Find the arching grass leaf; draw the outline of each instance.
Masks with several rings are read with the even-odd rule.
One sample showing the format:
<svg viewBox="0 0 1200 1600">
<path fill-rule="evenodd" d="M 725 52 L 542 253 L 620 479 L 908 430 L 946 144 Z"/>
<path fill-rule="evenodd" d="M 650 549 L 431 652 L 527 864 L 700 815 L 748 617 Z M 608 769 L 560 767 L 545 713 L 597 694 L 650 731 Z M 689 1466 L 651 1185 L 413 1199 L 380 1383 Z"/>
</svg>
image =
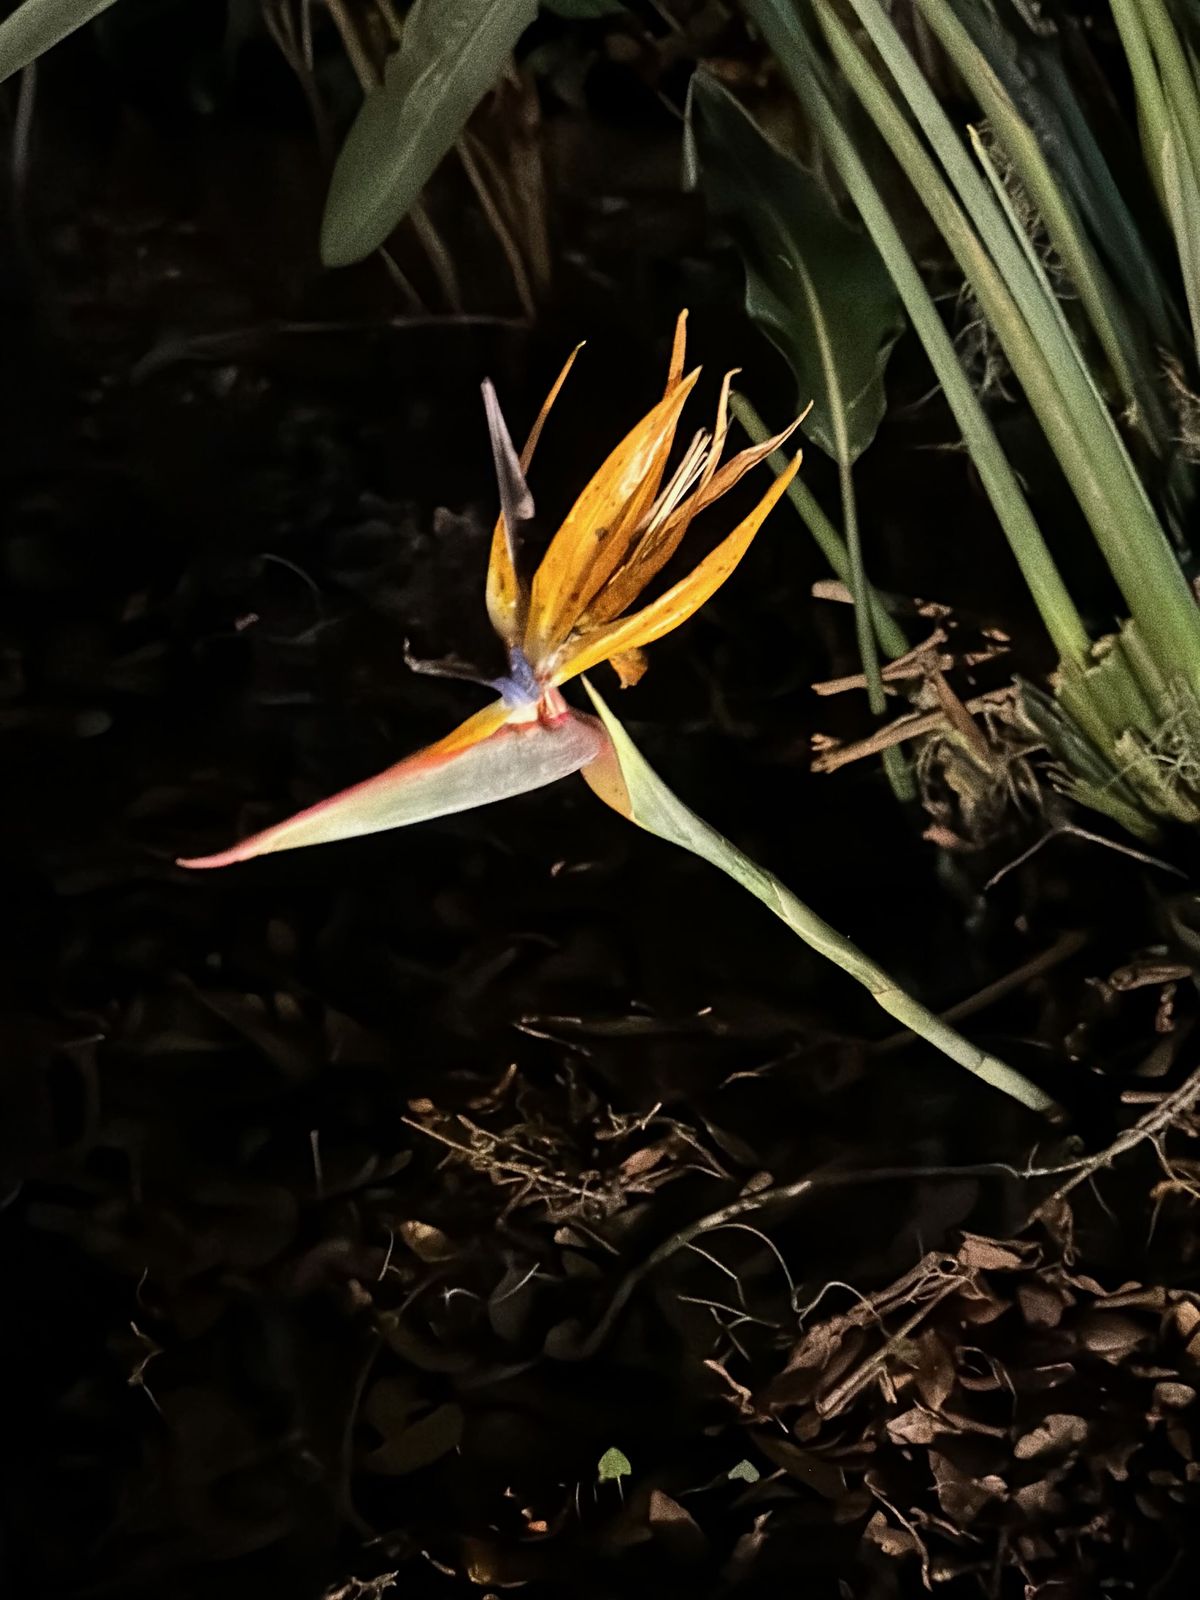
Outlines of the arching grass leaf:
<svg viewBox="0 0 1200 1600">
<path fill-rule="evenodd" d="M 0 24 L 0 82 L 18 72 L 111 5 L 115 0 L 26 0 Z"/>
</svg>

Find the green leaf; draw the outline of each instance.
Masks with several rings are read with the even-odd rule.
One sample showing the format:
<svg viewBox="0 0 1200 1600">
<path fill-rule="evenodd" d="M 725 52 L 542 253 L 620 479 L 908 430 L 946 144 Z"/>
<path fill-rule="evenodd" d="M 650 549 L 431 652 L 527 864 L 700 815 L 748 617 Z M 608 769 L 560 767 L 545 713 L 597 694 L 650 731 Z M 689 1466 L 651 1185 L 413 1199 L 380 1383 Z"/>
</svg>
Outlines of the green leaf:
<svg viewBox="0 0 1200 1600">
<path fill-rule="evenodd" d="M 597 1471 L 598 1482 L 619 1481 L 623 1478 L 631 1476 L 632 1470 L 631 1464 L 626 1455 L 617 1447 L 610 1447 L 602 1456 L 598 1464 Z"/>
<path fill-rule="evenodd" d="M 331 181 L 321 232 L 321 258 L 327 266 L 344 266 L 363 258 L 380 246 L 416 201 L 430 176 L 456 141 L 473 110 L 502 73 L 509 56 L 536 13 L 536 0 L 417 0 L 406 16 L 401 46 L 388 63 L 383 84 L 368 95 L 341 149 Z"/>
<path fill-rule="evenodd" d="M 59 42 L 113 4 L 115 0 L 27 0 L 0 24 L 0 82 L 21 70 Z"/>
<path fill-rule="evenodd" d="M 746 308 L 787 360 L 797 380 L 800 404 L 814 403 L 804 431 L 839 463 L 851 465 L 872 441 L 887 405 L 882 375 L 903 323 L 898 293 L 872 241 L 838 217 L 826 192 L 766 136 L 736 99 L 703 69 L 694 75 L 689 96 L 686 145 L 692 178 L 697 178 L 710 206 L 735 239 L 746 268 Z"/>
<path fill-rule="evenodd" d="M 743 1459 L 732 1468 L 727 1475 L 729 1481 L 738 1481 L 753 1484 L 759 1481 L 761 1477 L 760 1471 L 748 1459 Z"/>
<path fill-rule="evenodd" d="M 979 1049 L 911 996 L 848 939 L 796 897 L 778 878 L 755 862 L 686 806 L 652 769 L 592 685 L 583 680 L 612 746 L 583 775 L 599 798 L 639 826 L 711 863 L 756 897 L 808 945 L 864 986 L 882 1009 L 961 1066 L 1033 1110 L 1048 1111 L 1054 1107 L 1051 1098 L 1011 1066 Z"/>
</svg>

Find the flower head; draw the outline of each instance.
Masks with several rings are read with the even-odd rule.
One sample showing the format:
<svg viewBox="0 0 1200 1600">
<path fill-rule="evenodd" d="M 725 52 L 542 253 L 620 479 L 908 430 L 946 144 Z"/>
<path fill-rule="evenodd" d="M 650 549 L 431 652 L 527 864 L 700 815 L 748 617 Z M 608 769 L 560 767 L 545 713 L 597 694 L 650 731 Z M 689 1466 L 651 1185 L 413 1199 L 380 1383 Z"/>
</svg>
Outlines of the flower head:
<svg viewBox="0 0 1200 1600">
<path fill-rule="evenodd" d="M 370 779 L 216 855 L 180 862 L 189 867 L 215 867 L 274 851 L 374 832 L 458 811 L 537 788 L 592 764 L 606 751 L 607 738 L 597 720 L 572 711 L 559 692 L 561 684 L 608 660 L 628 686 L 644 672 L 643 648 L 685 622 L 730 575 L 799 467 L 799 453 L 746 517 L 684 577 L 638 611 L 629 609 L 677 551 L 693 520 L 785 441 L 798 425 L 719 464 L 728 433 L 729 373 L 723 381 L 713 430 L 696 432 L 669 479 L 666 474 L 683 408 L 700 372 L 683 373 L 686 312 L 678 320 L 664 396 L 616 447 L 577 498 L 529 582 L 522 576 L 521 537 L 535 511 L 525 475 L 551 409 L 579 352 L 572 353 L 550 392 L 521 453 L 516 453 L 490 383 L 483 386 L 501 506 L 492 541 L 486 588 L 488 614 L 508 653 L 508 673 L 493 684 L 500 697 L 441 740 Z"/>
<path fill-rule="evenodd" d="M 756 508 L 684 578 L 650 604 L 628 616 L 628 610 L 675 553 L 697 515 L 720 499 L 744 474 L 783 444 L 797 426 L 720 464 L 729 428 L 728 408 L 731 373 L 723 381 L 713 430 L 696 432 L 668 480 L 666 473 L 683 408 L 699 376 L 699 368 L 684 377 L 686 312 L 678 320 L 664 397 L 621 441 L 578 496 L 528 585 L 520 575 L 520 531 L 534 504 L 524 479 L 545 422 L 579 350 L 572 354 L 549 395 L 518 459 L 489 386 L 485 394 L 502 497 L 500 514 L 493 537 L 487 584 L 488 613 L 521 677 L 532 686 L 557 686 L 604 660 L 612 662 L 624 684 L 635 682 L 644 669 L 641 650 L 688 619 L 730 575 L 799 466 L 800 455 L 772 484 Z"/>
</svg>

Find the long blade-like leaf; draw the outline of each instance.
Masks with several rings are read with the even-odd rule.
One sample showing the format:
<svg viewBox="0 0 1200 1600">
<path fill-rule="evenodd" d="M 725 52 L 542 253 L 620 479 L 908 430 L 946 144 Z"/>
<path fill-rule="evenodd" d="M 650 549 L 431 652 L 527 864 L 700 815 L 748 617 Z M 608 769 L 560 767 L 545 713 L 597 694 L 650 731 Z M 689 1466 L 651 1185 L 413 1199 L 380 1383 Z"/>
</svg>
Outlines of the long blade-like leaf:
<svg viewBox="0 0 1200 1600">
<path fill-rule="evenodd" d="M 596 757 L 605 742 L 592 721 L 567 713 L 549 721 L 511 722 L 509 709 L 501 703 L 487 708 L 442 743 L 419 752 L 382 773 L 257 834 L 230 849 L 211 856 L 179 861 L 180 865 L 193 868 L 220 867 L 269 853 L 371 834 L 470 809 L 543 787 L 580 769 Z"/>
<path fill-rule="evenodd" d="M 115 0 L 27 0 L 0 24 L 0 82 L 21 70 L 108 7 Z"/>
<path fill-rule="evenodd" d="M 340 151 L 331 182 L 321 229 L 321 257 L 326 266 L 344 266 L 365 257 L 382 244 L 418 198 L 423 187 L 456 140 L 479 101 L 498 78 L 522 33 L 534 19 L 537 0 L 415 0 L 405 19 L 401 47 L 388 63 L 384 83 L 367 97 Z"/>
<path fill-rule="evenodd" d="M 871 238 L 841 221 L 826 193 L 791 158 L 771 142 L 736 99 L 711 76 L 700 70 L 694 77 L 689 99 L 690 156 L 708 203 L 734 236 L 746 268 L 746 308 L 789 363 L 797 382 L 800 407 L 813 403 L 803 429 L 835 461 L 851 465 L 871 442 L 885 411 L 884 369 L 904 321 L 899 296 Z"/>
<path fill-rule="evenodd" d="M 762 868 L 687 807 L 649 766 L 616 718 L 590 684 L 585 684 L 611 742 L 584 777 L 601 799 L 641 827 L 711 863 L 759 899 L 810 947 L 828 958 L 867 988 L 879 1006 L 957 1063 L 1035 1111 L 1052 1109 L 1052 1099 L 1016 1070 L 973 1045 L 896 985 L 892 978 L 787 889 L 774 875 Z"/>
<path fill-rule="evenodd" d="M 1114 312 L 1124 323 L 1146 319 L 1155 341 L 1164 348 L 1172 348 L 1176 321 L 1160 269 L 1123 196 L 1089 119 L 1095 107 L 1084 108 L 1088 64 L 1096 74 L 1102 70 L 1083 53 L 1088 49 L 1080 19 L 1059 17 L 1055 29 L 1037 30 L 1030 25 L 1031 15 L 1007 0 L 1000 0 L 999 12 L 991 0 L 952 0 L 954 15 L 968 31 L 995 77 L 997 92 L 1006 97 L 1034 134 L 1042 158 L 1053 175 L 1060 205 L 1083 216 L 1092 243 L 1109 264 L 1124 290 Z M 1069 71 L 1063 52 L 1068 43 L 1077 54 L 1075 71 Z M 1034 195 L 1044 220 L 1049 222 L 1043 189 Z M 924 9 L 927 18 L 935 18 L 942 8 L 936 1 Z M 1004 127 L 994 127 L 1001 140 L 1005 142 Z M 995 105 L 983 106 L 990 117 Z M 1071 271 L 1078 282 L 1077 261 Z"/>
</svg>

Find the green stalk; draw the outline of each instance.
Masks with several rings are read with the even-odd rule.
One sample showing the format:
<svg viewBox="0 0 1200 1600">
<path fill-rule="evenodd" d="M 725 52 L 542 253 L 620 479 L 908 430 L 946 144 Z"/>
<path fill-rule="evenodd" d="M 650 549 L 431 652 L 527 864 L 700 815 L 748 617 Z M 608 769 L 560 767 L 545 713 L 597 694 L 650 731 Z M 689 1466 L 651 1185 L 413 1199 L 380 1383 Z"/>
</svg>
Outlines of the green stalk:
<svg viewBox="0 0 1200 1600">
<path fill-rule="evenodd" d="M 868 581 L 864 563 L 853 478 L 853 468 L 847 452 L 841 449 L 839 440 L 838 464 L 842 503 L 844 536 L 849 555 L 850 585 L 853 600 L 857 647 L 866 682 L 869 709 L 875 719 L 880 722 L 887 714 L 887 700 L 879 663 L 876 634 L 868 605 Z M 902 749 L 893 745 L 883 751 L 882 761 L 888 781 L 897 800 L 905 803 L 915 798 L 916 790 L 910 765 Z"/>
<path fill-rule="evenodd" d="M 1133 79 L 1144 164 L 1153 184 L 1164 216 L 1169 214 L 1161 164 L 1164 145 L 1170 134 L 1170 121 L 1165 97 L 1155 58 L 1138 13 L 1136 0 L 1111 0 L 1112 12 Z"/>
<path fill-rule="evenodd" d="M 1135 0 L 1144 32 L 1157 63 L 1165 96 L 1180 130 L 1193 174 L 1200 175 L 1200 106 L 1195 78 L 1170 14 L 1163 0 Z"/>
<path fill-rule="evenodd" d="M 1172 229 L 1185 287 L 1195 349 L 1200 356 L 1200 221 L 1196 218 L 1200 197 L 1200 105 L 1194 68 L 1184 53 L 1169 13 L 1155 0 L 1112 0 L 1113 12 L 1133 77 L 1144 160 L 1155 186 L 1159 203 Z"/>
<path fill-rule="evenodd" d="M 609 736 L 618 771 L 605 785 L 591 785 L 619 812 L 640 827 L 712 864 L 758 898 L 810 947 L 864 986 L 881 1009 L 956 1063 L 1034 1111 L 1053 1111 L 1053 1099 L 1017 1070 L 969 1042 L 951 1026 L 898 986 L 889 974 L 791 892 L 779 879 L 755 862 L 689 809 L 651 768 L 602 699 L 585 679 L 585 686 Z"/>
<path fill-rule="evenodd" d="M 828 396 L 828 411 L 842 503 L 843 536 L 849 556 L 849 583 L 854 604 L 855 629 L 860 661 L 866 682 L 869 708 L 876 720 L 886 715 L 887 701 L 879 664 L 876 636 L 867 602 L 869 591 L 853 479 L 853 458 L 839 368 L 835 358 L 815 287 L 802 259 L 797 261 L 796 267 L 802 291 L 809 304 Z M 896 746 L 884 751 L 883 762 L 888 781 L 897 799 L 905 802 L 915 797 L 915 787 L 904 752 Z"/>
<path fill-rule="evenodd" d="M 1131 363 L 1119 324 L 1121 312 L 1114 288 L 1081 224 L 1078 214 L 1057 180 L 1032 129 L 1019 112 L 1008 91 L 947 0 L 918 0 L 920 10 L 979 104 L 1045 224 L 1050 239 L 1076 289 L 1122 393 L 1137 414 L 1153 424 L 1148 435 L 1157 450 L 1161 450 L 1163 420 L 1155 391 L 1144 383 L 1136 357 Z"/>
<path fill-rule="evenodd" d="M 1086 668 L 1090 650 L 1089 638 L 1010 464 L 958 359 L 953 342 L 909 252 L 832 99 L 823 63 L 787 0 L 744 0 L 745 8 L 765 38 L 797 96 L 811 118 L 863 222 L 887 264 L 915 331 L 921 340 L 989 498 L 1060 659 Z"/>
<path fill-rule="evenodd" d="M 1162 181 L 1168 219 L 1172 228 L 1185 289 L 1194 344 L 1200 355 L 1200 192 L 1195 173 L 1180 147 L 1180 137 L 1173 131 L 1165 141 L 1161 154 Z M 1173 130 L 1178 126 L 1178 118 L 1172 117 Z"/>
<path fill-rule="evenodd" d="M 975 291 L 1077 497 L 1113 575 L 1165 673 L 1200 688 L 1200 612 L 1105 406 L 1098 404 L 1073 340 L 1065 340 L 1056 303 L 1049 304 L 1008 224 L 904 46 L 874 0 L 850 0 L 860 15 L 871 19 L 872 34 L 886 53 L 927 133 L 952 172 L 960 194 L 968 196 L 996 256 L 986 249 L 898 105 L 828 5 L 820 6 L 822 24 L 834 54 L 863 105 L 900 162 Z"/>
<path fill-rule="evenodd" d="M 1147 650 L 1135 624 L 1127 621 L 1120 631 L 1119 639 L 1121 647 L 1130 664 L 1130 668 L 1149 696 L 1153 714 L 1153 726 L 1158 727 L 1169 714 L 1171 709 L 1169 686 L 1158 673 L 1152 658 Z"/>
<path fill-rule="evenodd" d="M 850 589 L 854 605 L 857 644 L 867 686 L 869 708 L 876 718 L 883 718 L 888 708 L 876 643 L 894 660 L 909 648 L 903 632 L 885 610 L 876 591 L 870 583 L 863 564 L 849 451 L 839 452 L 839 470 L 846 537 L 840 536 L 801 479 L 793 477 L 788 493 L 799 487 L 801 492 L 790 496 L 835 572 Z M 910 764 L 900 747 L 890 747 L 881 754 L 885 773 L 896 798 L 904 804 L 915 798 L 916 790 Z M 771 436 L 752 406 L 743 396 L 733 395 L 730 407 L 754 442 L 759 443 Z M 788 457 L 778 449 L 768 459 L 777 476 L 785 469 Z M 833 407 L 836 416 L 841 414 L 841 407 Z"/>
<path fill-rule="evenodd" d="M 968 126 L 968 132 L 975 155 L 991 186 L 997 203 L 1004 214 L 1051 312 L 1060 327 L 1070 359 L 1078 370 L 1079 381 L 1088 388 L 1097 407 L 1104 408 L 1104 400 L 1094 377 L 1073 337 L 1061 304 L 1028 235 L 1022 227 L 1011 197 L 1004 185 L 1002 177 L 974 126 Z"/>
<path fill-rule="evenodd" d="M 804 481 L 802 474 L 792 478 L 787 494 L 834 573 L 850 588 L 850 556 L 845 542 Z M 903 631 L 887 610 L 874 587 L 867 583 L 866 600 L 875 634 L 883 651 L 893 660 L 907 653 L 910 644 Z M 736 392 L 731 398 L 731 410 L 753 443 L 762 444 L 772 433 L 748 399 Z M 788 466 L 789 458 L 783 450 L 776 450 L 767 460 L 778 477 Z"/>
</svg>

